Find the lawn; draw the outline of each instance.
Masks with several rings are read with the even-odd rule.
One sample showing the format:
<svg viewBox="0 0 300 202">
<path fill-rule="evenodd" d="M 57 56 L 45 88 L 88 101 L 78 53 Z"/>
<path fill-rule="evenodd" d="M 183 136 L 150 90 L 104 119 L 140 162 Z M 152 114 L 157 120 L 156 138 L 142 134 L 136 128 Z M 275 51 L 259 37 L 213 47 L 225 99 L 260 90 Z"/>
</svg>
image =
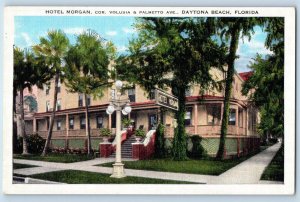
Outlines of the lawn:
<svg viewBox="0 0 300 202">
<path fill-rule="evenodd" d="M 201 174 L 210 175 L 219 175 L 229 169 L 246 159 L 245 158 L 241 158 L 239 159 L 229 160 L 217 161 L 213 159 L 194 160 L 192 159 L 184 161 L 175 161 L 171 159 L 156 159 L 146 160 L 132 161 L 128 161 L 124 162 L 124 167 L 128 169 L 153 170 L 152 171 L 174 172 L 179 173 Z M 97 166 L 112 167 L 112 163 L 107 163 L 99 165 Z"/>
<path fill-rule="evenodd" d="M 17 163 L 13 163 L 13 169 L 29 168 L 34 167 L 38 167 L 34 165 L 21 164 Z"/>
<path fill-rule="evenodd" d="M 93 156 L 91 157 L 89 157 L 85 154 L 53 154 L 51 153 L 46 156 L 34 155 L 25 155 L 15 154 L 13 157 L 17 159 L 21 159 L 34 160 L 52 162 L 71 163 L 76 162 L 90 160 L 94 158 Z"/>
<path fill-rule="evenodd" d="M 71 184 L 193 184 L 195 183 L 181 181 L 165 180 L 148 178 L 138 177 L 130 177 L 130 176 L 118 179 L 116 178 L 111 178 L 109 174 L 104 174 L 84 171 L 70 170 L 66 170 L 62 171 L 58 171 L 46 173 L 32 175 L 28 177 L 45 180 Z"/>
<path fill-rule="evenodd" d="M 284 151 L 283 147 L 281 147 L 269 165 L 265 170 L 261 178 L 261 180 L 279 181 L 284 181 Z"/>
</svg>

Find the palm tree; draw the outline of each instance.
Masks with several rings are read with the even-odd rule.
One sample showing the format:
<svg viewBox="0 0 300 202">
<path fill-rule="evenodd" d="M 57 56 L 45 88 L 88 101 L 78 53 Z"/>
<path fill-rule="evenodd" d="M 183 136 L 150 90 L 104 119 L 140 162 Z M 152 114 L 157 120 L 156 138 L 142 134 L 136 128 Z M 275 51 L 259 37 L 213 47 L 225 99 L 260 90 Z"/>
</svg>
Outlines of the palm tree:
<svg viewBox="0 0 300 202">
<path fill-rule="evenodd" d="M 38 58 L 46 64 L 49 69 L 49 74 L 54 75 L 55 87 L 54 91 L 53 108 L 50 121 L 50 126 L 48 132 L 46 142 L 42 154 L 43 157 L 47 154 L 50 142 L 52 136 L 52 132 L 53 128 L 56 109 L 57 99 L 58 87 L 59 79 L 63 79 L 64 59 L 66 55 L 69 48 L 69 41 L 65 34 L 60 30 L 48 31 L 46 38 L 41 36 L 40 40 L 40 44 L 33 46 L 33 49 Z"/>
<path fill-rule="evenodd" d="M 13 78 L 14 94 L 14 104 L 16 104 L 15 99 L 19 90 L 19 109 L 21 121 L 21 127 L 20 132 L 23 139 L 23 155 L 28 154 L 27 143 L 27 137 L 25 129 L 24 112 L 24 99 L 23 92 L 25 88 L 28 88 L 31 92 L 31 88 L 34 84 L 41 88 L 41 84 L 46 81 L 43 73 L 44 69 L 42 64 L 38 64 L 35 59 L 33 53 L 28 50 L 23 50 L 17 47 L 14 47 L 14 74 Z M 14 112 L 16 112 L 15 105 L 14 107 Z M 40 66 L 40 70 L 36 67 Z"/>
<path fill-rule="evenodd" d="M 225 84 L 225 91 L 223 112 L 220 141 L 219 148 L 215 159 L 223 159 L 225 147 L 225 141 L 227 133 L 229 114 L 230 98 L 232 90 L 232 85 L 235 69 L 234 62 L 237 57 L 236 53 L 238 48 L 238 44 L 240 36 L 244 37 L 245 36 L 249 37 L 249 41 L 251 38 L 251 34 L 254 34 L 254 27 L 260 23 L 257 18 L 218 18 L 217 20 L 219 27 L 221 31 L 221 37 L 223 40 L 230 41 L 229 46 L 229 52 L 227 58 L 227 64 L 228 66 L 226 79 Z"/>
<path fill-rule="evenodd" d="M 68 55 L 66 59 L 67 69 L 66 74 L 67 78 L 66 85 L 70 92 L 75 92 L 84 94 L 85 101 L 86 133 L 88 144 L 88 155 L 92 154 L 90 127 L 90 120 L 89 109 L 88 96 L 92 95 L 94 97 L 102 97 L 104 88 L 110 85 L 109 79 L 110 77 L 109 72 L 109 63 L 112 58 L 114 50 L 112 43 L 109 42 L 105 43 L 97 33 L 93 31 L 89 30 L 86 32 L 81 34 L 77 37 L 77 41 L 75 45 L 70 48 Z"/>
</svg>

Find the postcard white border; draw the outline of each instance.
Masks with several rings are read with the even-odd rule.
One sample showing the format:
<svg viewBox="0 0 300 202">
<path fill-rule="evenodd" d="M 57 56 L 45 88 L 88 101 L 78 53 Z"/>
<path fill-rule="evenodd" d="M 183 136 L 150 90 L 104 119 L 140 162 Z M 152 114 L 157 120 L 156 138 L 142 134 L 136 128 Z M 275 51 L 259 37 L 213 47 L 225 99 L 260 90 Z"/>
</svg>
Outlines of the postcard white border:
<svg viewBox="0 0 300 202">
<path fill-rule="evenodd" d="M 184 15 L 180 14 L 182 10 L 207 10 L 210 14 L 212 10 L 230 10 L 231 14 L 218 15 L 206 14 L 193 14 L 185 15 L 190 17 L 194 16 L 243 17 L 285 17 L 285 84 L 284 88 L 285 92 L 285 102 L 284 106 L 285 110 L 284 118 L 285 122 L 285 145 L 285 159 L 284 184 L 278 185 L 271 184 L 231 185 L 92 185 L 88 184 L 80 185 L 49 185 L 41 184 L 37 185 L 27 184 L 12 184 L 12 138 L 8 135 L 3 135 L 3 189 L 5 194 L 104 194 L 123 194 L 182 195 L 200 195 L 210 195 L 214 194 L 231 195 L 236 194 L 243 195 L 247 194 L 262 195 L 289 195 L 294 194 L 295 188 L 295 89 L 295 8 L 289 7 L 204 7 L 54 7 L 5 7 L 4 51 L 3 90 L 3 118 L 3 134 L 11 134 L 12 128 L 12 109 L 12 99 L 13 60 L 14 28 L 14 16 L 77 16 L 79 15 L 56 14 L 46 15 L 45 10 L 54 9 L 58 10 L 77 9 L 79 10 L 88 9 L 93 12 L 100 9 L 106 11 L 107 15 L 89 15 L 92 16 L 123 16 L 128 14 L 108 14 L 110 10 L 127 11 L 137 11 L 137 14 L 130 14 L 130 16 L 167 16 L 172 17 Z M 158 14 L 152 15 L 138 14 L 141 11 L 150 11 L 173 10 L 178 14 Z M 258 11 L 259 14 L 235 14 L 236 10 Z"/>
</svg>

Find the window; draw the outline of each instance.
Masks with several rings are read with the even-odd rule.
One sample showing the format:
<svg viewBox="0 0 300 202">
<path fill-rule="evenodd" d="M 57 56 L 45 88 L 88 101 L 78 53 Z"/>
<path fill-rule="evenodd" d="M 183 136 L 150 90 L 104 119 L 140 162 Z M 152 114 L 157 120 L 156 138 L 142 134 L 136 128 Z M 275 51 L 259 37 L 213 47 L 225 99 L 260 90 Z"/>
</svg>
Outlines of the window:
<svg viewBox="0 0 300 202">
<path fill-rule="evenodd" d="M 239 127 L 243 127 L 243 110 L 244 109 L 240 108 L 238 110 L 238 117 Z"/>
<path fill-rule="evenodd" d="M 61 120 L 57 120 L 56 124 L 57 122 L 57 130 L 61 130 Z"/>
<path fill-rule="evenodd" d="M 50 85 L 46 85 L 46 95 L 49 95 L 50 89 Z"/>
<path fill-rule="evenodd" d="M 79 94 L 78 101 L 78 106 L 81 107 L 83 106 L 83 94 Z"/>
<path fill-rule="evenodd" d="M 130 88 L 132 89 L 128 89 L 128 95 L 130 102 L 135 102 L 135 88 Z"/>
<path fill-rule="evenodd" d="M 186 110 L 185 117 L 185 126 L 187 126 L 191 125 L 192 113 L 192 109 L 190 108 Z"/>
<path fill-rule="evenodd" d="M 149 94 L 149 98 L 150 100 L 154 100 L 155 98 L 155 91 L 156 90 L 152 89 Z"/>
<path fill-rule="evenodd" d="M 231 125 L 236 125 L 236 109 L 230 109 L 229 114 L 229 119 L 228 124 Z"/>
<path fill-rule="evenodd" d="M 149 130 L 152 130 L 156 129 L 157 123 L 157 115 L 155 114 L 151 114 L 153 115 L 149 115 Z"/>
<path fill-rule="evenodd" d="M 86 125 L 85 117 L 83 116 L 81 116 L 80 119 L 80 129 L 85 129 Z"/>
<path fill-rule="evenodd" d="M 50 111 L 50 101 L 46 101 L 46 112 Z"/>
<path fill-rule="evenodd" d="M 96 117 L 97 124 L 97 128 L 103 128 L 103 117 L 99 115 Z"/>
<path fill-rule="evenodd" d="M 59 78 L 57 88 L 57 92 L 60 93 L 61 91 L 61 80 Z"/>
<path fill-rule="evenodd" d="M 61 99 L 59 99 L 58 98 L 56 107 L 57 111 L 61 110 Z"/>
<path fill-rule="evenodd" d="M 210 105 L 206 105 L 207 113 L 207 125 L 220 125 L 221 119 L 221 104 L 208 104 Z"/>
<path fill-rule="evenodd" d="M 50 126 L 49 122 L 49 119 L 51 118 L 47 118 L 46 121 L 47 130 L 49 130 L 49 124 Z"/>
<path fill-rule="evenodd" d="M 70 118 L 69 119 L 69 129 L 74 129 L 74 118 L 72 117 Z"/>
<path fill-rule="evenodd" d="M 89 106 L 90 106 L 91 100 L 91 99 L 90 95 L 87 95 L 87 101 L 86 105 Z"/>
<path fill-rule="evenodd" d="M 111 116 L 111 126 L 112 128 L 116 128 L 116 113 L 113 113 Z"/>
</svg>

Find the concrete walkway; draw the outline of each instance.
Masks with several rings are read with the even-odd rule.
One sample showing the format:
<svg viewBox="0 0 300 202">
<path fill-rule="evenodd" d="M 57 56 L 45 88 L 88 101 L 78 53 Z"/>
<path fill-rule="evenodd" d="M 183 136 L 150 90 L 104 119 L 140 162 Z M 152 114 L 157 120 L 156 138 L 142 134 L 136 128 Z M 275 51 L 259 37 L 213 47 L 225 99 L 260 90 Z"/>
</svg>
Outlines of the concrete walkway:
<svg viewBox="0 0 300 202">
<path fill-rule="evenodd" d="M 218 176 L 204 175 L 193 174 L 175 173 L 168 172 L 150 171 L 143 170 L 125 169 L 126 176 L 132 176 L 152 178 L 161 179 L 171 180 L 184 181 L 207 184 L 248 184 L 269 183 L 273 183 L 268 181 L 260 181 L 260 178 L 264 170 L 268 165 L 271 161 L 280 147 L 282 143 L 278 143 L 230 169 Z M 101 173 L 111 174 L 113 169 L 108 167 L 94 166 L 97 165 L 102 164 L 110 162 L 114 162 L 115 158 L 98 158 L 92 160 L 73 163 L 60 163 L 37 161 L 18 159 L 14 159 L 14 163 L 26 164 L 40 166 L 38 167 L 17 169 L 13 171 L 15 174 L 30 175 L 55 171 L 64 170 L 77 170 Z M 123 161 L 129 161 L 133 159 L 123 159 Z M 273 182 L 275 184 L 279 182 Z"/>
</svg>

